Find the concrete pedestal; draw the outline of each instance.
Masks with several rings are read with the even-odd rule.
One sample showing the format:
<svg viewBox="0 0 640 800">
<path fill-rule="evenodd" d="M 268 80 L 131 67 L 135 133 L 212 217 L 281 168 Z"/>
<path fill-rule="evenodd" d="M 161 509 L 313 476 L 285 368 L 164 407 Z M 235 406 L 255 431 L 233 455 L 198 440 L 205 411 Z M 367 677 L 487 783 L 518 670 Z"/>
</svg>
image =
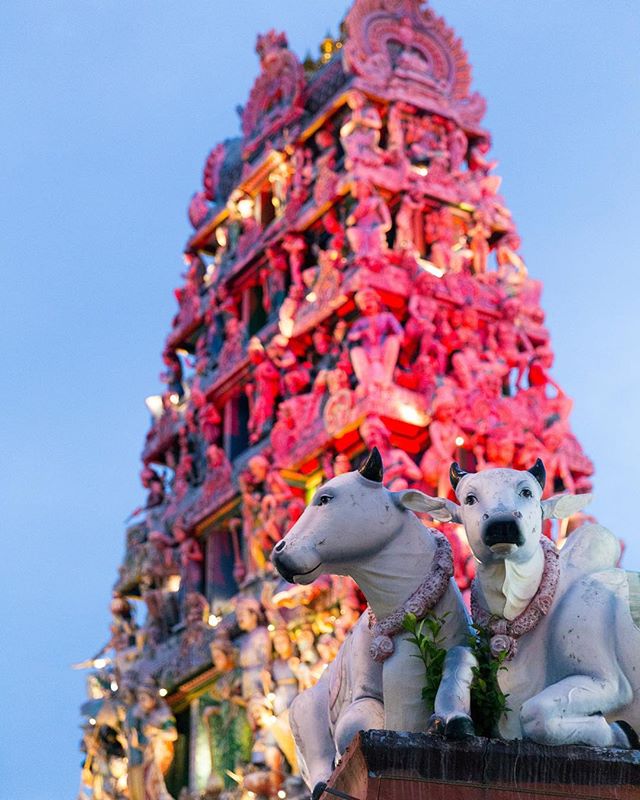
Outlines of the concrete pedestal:
<svg viewBox="0 0 640 800">
<path fill-rule="evenodd" d="M 577 746 L 547 747 L 524 741 L 505 742 L 477 737 L 458 742 L 449 741 L 437 736 L 374 730 L 360 733 L 354 740 L 330 780 L 322 800 L 333 800 L 334 794 L 365 800 L 559 800 L 563 798 L 574 800 L 640 800 L 640 751 L 604 749 Z"/>
</svg>

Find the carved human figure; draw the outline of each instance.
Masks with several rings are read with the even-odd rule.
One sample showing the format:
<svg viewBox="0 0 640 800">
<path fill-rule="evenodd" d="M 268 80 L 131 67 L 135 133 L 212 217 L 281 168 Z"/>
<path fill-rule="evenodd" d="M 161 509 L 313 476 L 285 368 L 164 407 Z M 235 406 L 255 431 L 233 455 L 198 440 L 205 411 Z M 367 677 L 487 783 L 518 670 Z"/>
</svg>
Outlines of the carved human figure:
<svg viewBox="0 0 640 800">
<path fill-rule="evenodd" d="M 307 246 L 303 236 L 296 234 L 289 233 L 285 235 L 282 243 L 282 247 L 289 257 L 289 266 L 292 285 L 296 287 L 302 286 L 302 272 L 306 256 Z"/>
<path fill-rule="evenodd" d="M 376 386 L 387 386 L 392 383 L 394 370 L 396 365 L 403 334 L 402 326 L 391 312 L 384 310 L 378 294 L 373 289 L 365 288 L 356 293 L 355 301 L 361 315 L 352 326 L 346 337 L 351 346 L 350 355 L 354 371 L 359 384 L 359 390 L 364 393 Z"/>
<path fill-rule="evenodd" d="M 267 263 L 260 271 L 260 278 L 263 288 L 262 301 L 265 312 L 268 317 L 280 307 L 286 295 L 287 285 L 287 278 L 289 271 L 289 263 L 285 252 L 279 246 L 271 246 L 266 249 Z"/>
<path fill-rule="evenodd" d="M 253 337 L 249 343 L 247 352 L 250 362 L 253 366 L 253 380 L 247 383 L 245 389 L 249 402 L 249 420 L 248 425 L 250 442 L 255 443 L 262 437 L 267 426 L 273 419 L 276 399 L 280 393 L 280 373 L 272 360 L 268 357 L 262 344 L 257 337 Z"/>
<path fill-rule="evenodd" d="M 214 640 L 211 645 L 211 655 L 215 673 L 211 686 L 202 701 L 204 706 L 202 718 L 209 740 L 211 767 L 211 775 L 207 783 L 207 788 L 216 787 L 220 790 L 233 788 L 235 784 L 228 771 L 237 773 L 240 763 L 250 761 L 250 732 L 246 714 L 246 702 L 241 695 L 241 671 L 237 664 L 237 652 L 230 641 L 222 636 Z"/>
<path fill-rule="evenodd" d="M 487 265 L 490 249 L 488 241 L 491 235 L 491 228 L 484 216 L 478 213 L 475 218 L 473 226 L 468 230 L 469 243 L 469 247 L 472 253 L 472 266 L 473 272 L 477 275 L 481 275 L 487 272 Z"/>
<path fill-rule="evenodd" d="M 246 337 L 246 324 L 234 315 L 230 315 L 225 321 L 225 338 L 220 353 L 218 361 L 220 371 L 223 372 L 240 361 L 244 354 L 244 345 Z"/>
<path fill-rule="evenodd" d="M 429 427 L 430 444 L 421 459 L 420 466 L 425 483 L 430 486 L 436 487 L 439 496 L 446 496 L 448 492 L 448 466 L 455 455 L 458 445 L 456 441 L 460 437 L 464 438 L 464 434 L 456 419 L 457 405 L 455 397 L 448 387 L 441 387 L 436 392 L 433 403 L 433 420 Z"/>
<path fill-rule="evenodd" d="M 340 136 L 346 155 L 345 165 L 346 169 L 357 172 L 360 167 L 379 167 L 383 161 L 383 153 L 379 146 L 382 123 L 380 115 L 374 105 L 370 103 L 362 93 L 353 92 L 349 94 L 348 101 L 351 113 L 340 129 Z"/>
<path fill-rule="evenodd" d="M 422 191 L 416 185 L 410 185 L 408 191 L 404 193 L 395 221 L 396 238 L 395 243 L 396 248 L 418 254 L 422 251 L 424 244 L 423 240 L 424 220 L 424 211 L 425 203 Z"/>
<path fill-rule="evenodd" d="M 345 222 L 347 229 L 347 238 L 351 249 L 355 255 L 369 265 L 375 268 L 379 264 L 382 254 L 387 250 L 386 234 L 391 229 L 392 221 L 387 204 L 367 180 L 359 179 L 354 182 L 353 192 L 356 203 Z"/>
<path fill-rule="evenodd" d="M 278 626 L 272 634 L 272 640 L 274 655 L 270 668 L 265 674 L 265 695 L 274 694 L 272 703 L 274 714 L 278 716 L 284 713 L 298 693 L 298 681 L 291 665 L 292 661 L 295 657 L 295 649 L 289 632 L 285 626 Z"/>
<path fill-rule="evenodd" d="M 336 169 L 337 146 L 333 132 L 323 127 L 315 136 L 315 142 L 320 154 L 315 160 L 316 181 L 313 190 L 313 195 L 315 203 L 320 206 L 333 199 L 337 189 L 338 176 Z"/>
<path fill-rule="evenodd" d="M 263 691 L 263 673 L 270 663 L 271 653 L 271 643 L 267 627 L 262 622 L 262 612 L 259 602 L 253 598 L 243 597 L 238 602 L 236 608 L 236 619 L 239 628 L 243 633 L 239 641 L 239 664 L 242 670 L 242 697 L 246 700 Z"/>
<path fill-rule="evenodd" d="M 203 555 L 201 546 L 195 538 L 189 536 L 181 524 L 175 523 L 173 530 L 173 534 L 177 547 L 177 559 L 180 565 L 181 573 L 181 593 L 186 594 L 192 592 L 199 592 L 202 582 L 202 569 Z"/>
<path fill-rule="evenodd" d="M 166 787 L 164 777 L 173 759 L 173 743 L 178 739 L 175 720 L 168 706 L 159 696 L 157 686 L 151 681 L 145 681 L 136 690 L 136 704 L 128 711 L 125 723 L 128 741 L 128 783 L 130 800 L 173 800 Z"/>
<path fill-rule="evenodd" d="M 160 376 L 161 381 L 166 384 L 168 393 L 173 401 L 174 397 L 176 402 L 180 401 L 184 397 L 183 370 L 180 358 L 174 350 L 170 348 L 165 348 L 162 355 L 162 359 L 166 369 Z"/>
</svg>

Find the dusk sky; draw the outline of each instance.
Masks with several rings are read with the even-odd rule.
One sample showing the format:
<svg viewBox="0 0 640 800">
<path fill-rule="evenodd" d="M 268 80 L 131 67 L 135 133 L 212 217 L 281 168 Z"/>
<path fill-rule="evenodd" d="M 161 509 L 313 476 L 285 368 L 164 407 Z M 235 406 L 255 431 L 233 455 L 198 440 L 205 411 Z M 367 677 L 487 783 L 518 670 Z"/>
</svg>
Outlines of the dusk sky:
<svg viewBox="0 0 640 800">
<path fill-rule="evenodd" d="M 345 0 L 243 0 L 229 3 L 198 0 L 4 0 L 0 14 L 0 243 L 4 411 L 0 418 L 3 562 L 3 633 L 0 651 L 2 730 L 0 737 L 0 800 L 68 800 L 76 795 L 80 778 L 79 707 L 85 698 L 84 677 L 70 665 L 94 654 L 108 638 L 110 592 L 124 547 L 124 519 L 144 498 L 138 482 L 139 455 L 149 420 L 142 398 L 159 390 L 160 354 L 175 306 L 172 290 L 179 285 L 182 248 L 190 231 L 185 212 L 210 147 L 239 130 L 236 106 L 245 102 L 258 69 L 255 35 L 272 27 L 287 31 L 291 46 L 302 58 L 329 31 L 335 32 L 348 4 Z M 596 466 L 594 514 L 626 542 L 625 567 L 640 569 L 640 527 L 633 504 L 639 484 L 640 192 L 640 17 L 637 1 L 434 0 L 433 4 L 462 38 L 473 66 L 474 87 L 488 99 L 487 127 L 491 132 L 505 199 L 518 225 L 530 274 L 544 283 L 543 303 L 557 358 L 552 374 L 574 400 L 573 429 Z"/>
</svg>

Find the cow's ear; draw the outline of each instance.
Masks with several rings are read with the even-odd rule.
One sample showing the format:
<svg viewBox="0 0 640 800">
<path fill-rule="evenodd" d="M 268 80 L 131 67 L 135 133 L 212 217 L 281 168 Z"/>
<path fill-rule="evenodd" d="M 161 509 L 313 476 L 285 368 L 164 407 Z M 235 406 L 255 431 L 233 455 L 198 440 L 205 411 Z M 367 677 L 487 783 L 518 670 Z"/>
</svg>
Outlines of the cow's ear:
<svg viewBox="0 0 640 800">
<path fill-rule="evenodd" d="M 426 513 L 436 520 L 444 522 L 461 522 L 460 511 L 461 510 L 459 506 L 446 498 L 434 497 L 429 496 L 418 490 L 412 489 L 393 493 L 395 503 L 400 507 L 419 513 Z"/>
<path fill-rule="evenodd" d="M 578 495 L 568 494 L 559 494 L 540 502 L 541 503 L 543 514 L 543 519 L 563 519 L 569 517 L 585 508 L 591 502 L 593 498 L 592 494 L 582 494 Z"/>
</svg>

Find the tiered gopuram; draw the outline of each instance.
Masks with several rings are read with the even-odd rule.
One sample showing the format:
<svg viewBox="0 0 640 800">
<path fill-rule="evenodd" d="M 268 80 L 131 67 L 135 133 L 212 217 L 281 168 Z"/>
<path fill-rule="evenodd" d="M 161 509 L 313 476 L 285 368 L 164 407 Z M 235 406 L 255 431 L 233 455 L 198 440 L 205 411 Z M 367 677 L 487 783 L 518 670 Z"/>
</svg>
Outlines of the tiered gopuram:
<svg viewBox="0 0 640 800">
<path fill-rule="evenodd" d="M 547 493 L 589 491 L 592 468 L 568 422 L 572 403 L 552 376 L 553 354 L 540 303 L 541 284 L 527 276 L 515 223 L 502 198 L 488 133 L 482 126 L 485 101 L 471 90 L 471 70 L 460 41 L 439 17 L 417 0 L 356 0 L 342 25 L 340 38 L 323 40 L 319 59 L 302 62 L 288 47 L 285 34 L 270 31 L 257 40 L 260 71 L 242 111 L 242 136 L 217 144 L 205 160 L 202 186 L 188 205 L 193 232 L 184 250 L 185 279 L 176 292 L 178 307 L 163 349 L 162 391 L 146 400 L 153 419 L 143 449 L 141 479 L 147 498 L 128 523 L 124 559 L 113 591 L 111 638 L 94 660 L 85 717 L 82 797 L 98 800 L 239 797 L 285 798 L 304 794 L 286 714 L 295 694 L 315 683 L 364 609 L 363 597 L 348 579 L 321 579 L 307 587 L 284 584 L 268 561 L 271 550 L 301 514 L 310 495 L 322 481 L 355 468 L 375 444 L 383 457 L 386 483 L 394 489 L 417 487 L 432 495 L 449 493 L 448 469 L 453 460 L 469 470 L 493 466 L 529 467 L 540 456 L 548 469 Z M 458 585 L 467 592 L 474 563 L 456 524 L 439 525 L 454 547 Z M 565 538 L 576 524 L 570 519 L 548 535 Z"/>
</svg>

